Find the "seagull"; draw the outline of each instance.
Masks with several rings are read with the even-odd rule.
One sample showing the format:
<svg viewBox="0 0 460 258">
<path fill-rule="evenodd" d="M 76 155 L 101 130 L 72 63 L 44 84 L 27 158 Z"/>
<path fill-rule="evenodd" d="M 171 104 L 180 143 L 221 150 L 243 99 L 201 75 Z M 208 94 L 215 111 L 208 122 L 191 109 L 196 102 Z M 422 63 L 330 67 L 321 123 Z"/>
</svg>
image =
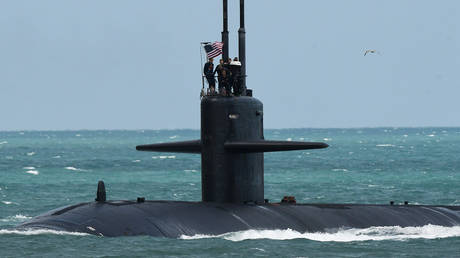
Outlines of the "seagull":
<svg viewBox="0 0 460 258">
<path fill-rule="evenodd" d="M 372 54 L 376 53 L 380 54 L 379 53 L 378 51 L 373 49 L 370 49 L 365 51 L 364 55 L 365 57 L 368 53 L 372 53 Z"/>
</svg>

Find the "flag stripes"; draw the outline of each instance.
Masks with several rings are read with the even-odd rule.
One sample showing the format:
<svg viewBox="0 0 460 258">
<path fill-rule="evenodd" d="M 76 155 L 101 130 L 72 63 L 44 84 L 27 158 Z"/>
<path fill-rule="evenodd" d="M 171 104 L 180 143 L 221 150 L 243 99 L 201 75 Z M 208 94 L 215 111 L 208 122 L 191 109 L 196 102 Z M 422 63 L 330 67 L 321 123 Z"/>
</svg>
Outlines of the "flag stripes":
<svg viewBox="0 0 460 258">
<path fill-rule="evenodd" d="M 216 57 L 222 54 L 223 42 L 215 42 L 213 43 L 208 43 L 204 45 L 204 48 L 206 52 L 208 59 Z"/>
</svg>

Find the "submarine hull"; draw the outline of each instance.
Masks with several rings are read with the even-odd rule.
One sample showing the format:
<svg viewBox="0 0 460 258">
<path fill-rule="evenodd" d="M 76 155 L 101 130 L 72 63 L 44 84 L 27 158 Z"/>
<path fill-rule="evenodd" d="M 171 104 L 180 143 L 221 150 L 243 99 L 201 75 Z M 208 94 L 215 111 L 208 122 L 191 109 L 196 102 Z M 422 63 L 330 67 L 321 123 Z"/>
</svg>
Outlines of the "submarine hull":
<svg viewBox="0 0 460 258">
<path fill-rule="evenodd" d="M 60 231 L 79 232 L 102 236 L 114 237 L 119 236 L 149 235 L 156 237 L 178 238 L 183 235 L 218 235 L 226 233 L 254 229 L 262 230 L 285 229 L 291 229 L 300 232 L 327 232 L 336 230 L 340 228 L 366 228 L 374 226 L 399 226 L 403 227 L 428 225 L 453 226 L 460 225 L 460 207 L 456 206 L 393 205 L 328 204 L 292 204 L 274 203 L 257 205 L 253 204 L 241 204 L 201 202 L 158 201 L 136 202 L 132 201 L 108 201 L 83 203 L 54 210 L 36 217 L 30 221 L 19 226 L 22 229 L 51 229 Z"/>
</svg>

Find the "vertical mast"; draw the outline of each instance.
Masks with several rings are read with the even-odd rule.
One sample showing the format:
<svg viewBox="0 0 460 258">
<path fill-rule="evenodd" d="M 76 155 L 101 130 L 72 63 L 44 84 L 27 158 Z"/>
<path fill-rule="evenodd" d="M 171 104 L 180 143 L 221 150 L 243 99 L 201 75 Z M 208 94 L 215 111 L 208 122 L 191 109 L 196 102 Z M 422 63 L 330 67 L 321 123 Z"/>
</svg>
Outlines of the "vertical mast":
<svg viewBox="0 0 460 258">
<path fill-rule="evenodd" d="M 225 62 L 228 60 L 229 56 L 229 47 L 228 42 L 229 44 L 228 36 L 229 32 L 228 31 L 228 0 L 223 0 L 223 29 L 222 34 L 223 50 L 223 54 L 222 56 Z"/>
<path fill-rule="evenodd" d="M 244 0 L 240 0 L 240 27 L 238 31 L 239 39 L 239 59 L 241 63 L 241 83 L 242 95 L 245 96 L 246 94 L 246 52 L 245 35 L 244 14 Z"/>
</svg>

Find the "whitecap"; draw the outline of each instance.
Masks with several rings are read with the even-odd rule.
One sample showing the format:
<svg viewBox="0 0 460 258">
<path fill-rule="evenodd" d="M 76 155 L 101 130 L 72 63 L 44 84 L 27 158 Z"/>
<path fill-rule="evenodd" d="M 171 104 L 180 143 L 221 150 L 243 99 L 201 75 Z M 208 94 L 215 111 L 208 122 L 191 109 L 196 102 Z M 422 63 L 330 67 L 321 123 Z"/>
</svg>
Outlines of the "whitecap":
<svg viewBox="0 0 460 258">
<path fill-rule="evenodd" d="M 133 160 L 132 162 L 136 163 L 141 162 L 141 160 Z"/>
<path fill-rule="evenodd" d="M 349 170 L 342 168 L 335 168 L 337 169 L 333 169 L 331 170 L 336 172 L 339 171 L 346 172 Z"/>
<path fill-rule="evenodd" d="M 81 135 L 79 134 L 74 135 L 77 137 L 81 137 Z"/>
<path fill-rule="evenodd" d="M 1 202 L 7 205 L 9 205 L 13 203 L 9 201 L 8 201 L 3 201 Z"/>
<path fill-rule="evenodd" d="M 69 166 L 67 167 L 65 167 L 65 169 L 73 171 L 86 171 L 86 170 L 73 167 Z"/>
<path fill-rule="evenodd" d="M 0 235 L 10 234 L 25 235 L 38 235 L 45 234 L 64 235 L 82 236 L 86 236 L 90 234 L 85 233 L 75 232 L 71 232 L 61 231 L 46 229 L 38 229 L 18 230 L 0 229 Z"/>
<path fill-rule="evenodd" d="M 24 173 L 26 173 L 34 175 L 38 175 L 39 173 L 39 171 L 35 170 L 29 170 Z"/>
<path fill-rule="evenodd" d="M 6 141 L 2 141 L 1 143 L 0 141 L 0 145 L 9 143 Z"/>
<path fill-rule="evenodd" d="M 430 137 L 435 137 L 435 135 L 433 134 L 431 134 L 426 136 Z"/>
<path fill-rule="evenodd" d="M 376 147 L 393 147 L 396 145 L 390 144 L 377 144 Z"/>
<path fill-rule="evenodd" d="M 23 222 L 32 218 L 33 217 L 29 217 L 21 214 L 17 214 L 17 215 L 7 217 L 3 219 L 0 219 L 1 222 Z"/>
<path fill-rule="evenodd" d="M 329 141 L 333 139 L 330 138 L 323 138 L 324 141 Z"/>
<path fill-rule="evenodd" d="M 27 156 L 31 156 L 35 155 L 35 152 L 31 152 L 27 153 Z"/>
<path fill-rule="evenodd" d="M 286 141 L 292 141 L 292 138 L 287 138 Z"/>
<path fill-rule="evenodd" d="M 53 158 L 61 158 L 61 156 L 59 155 L 55 156 L 51 157 Z"/>
<path fill-rule="evenodd" d="M 184 172 L 197 172 L 197 170 L 193 169 L 188 169 L 184 170 Z"/>
<path fill-rule="evenodd" d="M 219 238 L 234 241 L 242 241 L 252 239 L 265 239 L 280 240 L 303 239 L 324 242 L 335 242 L 374 241 L 390 240 L 399 241 L 403 241 L 409 239 L 435 239 L 453 237 L 460 237 L 460 226 L 447 227 L 434 225 L 426 225 L 421 227 L 405 227 L 395 226 L 373 227 L 362 229 L 340 229 L 334 232 L 324 232 L 302 233 L 291 229 L 281 230 L 250 230 L 227 233 L 219 235 L 200 235 L 188 236 L 182 235 L 179 239 L 191 240 L 189 239 Z"/>
<path fill-rule="evenodd" d="M 177 157 L 173 155 L 171 156 L 152 156 L 152 159 L 174 159 Z"/>
<path fill-rule="evenodd" d="M 175 135 L 168 138 L 170 139 L 174 139 L 180 136 L 176 135 Z"/>
<path fill-rule="evenodd" d="M 36 168 L 32 166 L 27 166 L 29 167 L 23 167 L 23 169 L 29 170 L 33 170 Z"/>
</svg>

